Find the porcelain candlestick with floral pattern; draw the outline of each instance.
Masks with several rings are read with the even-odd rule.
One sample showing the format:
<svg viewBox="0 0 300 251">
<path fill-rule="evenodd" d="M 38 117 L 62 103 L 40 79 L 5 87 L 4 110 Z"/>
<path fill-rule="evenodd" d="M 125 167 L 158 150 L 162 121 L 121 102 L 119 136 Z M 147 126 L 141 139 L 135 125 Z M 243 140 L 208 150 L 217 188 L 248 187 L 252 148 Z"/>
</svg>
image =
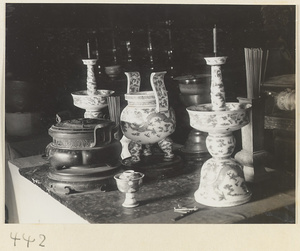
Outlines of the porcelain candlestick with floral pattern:
<svg viewBox="0 0 300 251">
<path fill-rule="evenodd" d="M 238 130 L 249 123 L 249 111 L 252 105 L 246 104 L 241 104 L 237 102 L 225 103 L 225 95 L 220 64 L 221 65 L 226 62 L 226 57 L 212 57 L 210 58 L 205 58 L 208 64 L 212 66 L 211 93 L 211 104 L 202 104 L 189 107 L 187 109 L 190 119 L 190 125 L 194 128 L 201 131 L 208 132 L 206 143 L 207 148 L 212 157 L 205 162 L 201 169 L 200 184 L 198 189 L 195 193 L 195 200 L 200 203 L 208 206 L 217 207 L 226 207 L 233 206 L 245 203 L 250 200 L 252 194 L 248 188 L 245 181 L 242 165 L 231 157 L 235 147 L 236 141 L 232 133 L 233 131 Z"/>
<path fill-rule="evenodd" d="M 113 94 L 115 92 L 111 90 L 98 90 L 95 76 L 94 71 L 94 66 L 98 59 L 82 59 L 83 63 L 87 66 L 87 78 L 86 82 L 87 90 L 84 90 L 71 93 L 73 99 L 74 105 L 82 109 L 85 109 L 84 118 L 102 118 L 103 116 L 102 109 L 108 106 L 107 101 L 107 97 Z"/>
<path fill-rule="evenodd" d="M 128 83 L 127 94 L 125 94 L 125 98 L 128 102 L 128 104 L 123 110 L 120 118 L 122 131 L 125 137 L 130 140 L 128 147 L 131 157 L 131 161 L 135 163 L 139 162 L 142 149 L 145 156 L 152 155 L 150 145 L 157 143 L 163 152 L 164 154 L 164 160 L 168 161 L 173 159 L 174 155 L 172 151 L 172 141 L 169 137 L 175 130 L 176 123 L 174 110 L 169 105 L 167 91 L 164 84 L 164 76 L 167 72 L 155 72 L 151 73 L 150 80 L 151 86 L 153 91 L 140 91 L 140 80 L 141 80 L 139 72 L 126 72 Z"/>
</svg>

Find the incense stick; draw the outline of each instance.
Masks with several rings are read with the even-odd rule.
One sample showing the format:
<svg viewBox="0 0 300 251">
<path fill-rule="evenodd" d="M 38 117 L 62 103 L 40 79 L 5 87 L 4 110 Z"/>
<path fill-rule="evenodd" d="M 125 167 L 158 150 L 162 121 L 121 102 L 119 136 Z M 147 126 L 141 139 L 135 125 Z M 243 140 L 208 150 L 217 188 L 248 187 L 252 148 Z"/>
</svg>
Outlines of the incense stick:
<svg viewBox="0 0 300 251">
<path fill-rule="evenodd" d="M 247 97 L 250 98 L 258 98 L 260 95 L 261 75 L 262 61 L 263 50 L 259 48 L 244 48 L 245 60 L 246 71 L 247 89 Z"/>
</svg>

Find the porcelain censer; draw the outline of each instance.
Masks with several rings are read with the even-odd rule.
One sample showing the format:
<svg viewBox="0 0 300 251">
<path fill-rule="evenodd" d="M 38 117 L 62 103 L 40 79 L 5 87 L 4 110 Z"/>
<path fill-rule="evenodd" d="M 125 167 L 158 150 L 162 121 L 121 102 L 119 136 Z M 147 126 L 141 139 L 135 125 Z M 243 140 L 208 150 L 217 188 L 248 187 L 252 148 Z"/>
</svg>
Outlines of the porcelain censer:
<svg viewBox="0 0 300 251">
<path fill-rule="evenodd" d="M 164 82 L 165 71 L 161 72 L 153 72 L 150 76 L 150 80 L 152 91 L 140 91 L 141 76 L 139 72 L 125 72 L 128 81 L 127 92 L 125 95 L 128 104 L 123 110 L 120 118 L 122 131 L 124 136 L 121 140 L 122 146 L 122 154 L 125 148 L 129 154 L 128 158 L 123 159 L 122 163 L 126 166 L 145 174 L 145 179 L 152 178 L 175 176 L 180 169 L 180 164 L 181 160 L 179 156 L 175 156 L 173 152 L 173 142 L 169 136 L 175 131 L 176 123 L 175 112 L 169 105 L 168 94 Z"/>
<path fill-rule="evenodd" d="M 163 152 L 165 160 L 172 160 L 174 156 L 172 149 L 172 141 L 169 137 L 175 130 L 176 123 L 174 110 L 169 107 L 168 97 L 166 88 L 164 84 L 164 76 L 167 72 L 157 72 L 151 73 L 150 81 L 153 91 L 139 91 L 140 87 L 140 74 L 137 72 L 126 72 L 128 83 L 127 94 L 125 94 L 125 98 L 128 102 L 128 104 L 123 110 L 120 117 L 121 125 L 121 130 L 126 137 L 132 141 L 129 144 L 129 150 L 132 162 L 139 162 L 142 146 L 144 146 L 143 155 L 151 155 L 150 145 L 156 143 L 157 143 Z"/>
<path fill-rule="evenodd" d="M 113 137 L 117 129 L 115 123 L 109 120 L 101 119 L 93 119 L 83 118 L 61 121 L 59 116 L 56 124 L 49 129 L 49 135 L 54 139 L 46 148 L 46 157 L 48 158 L 50 165 L 48 176 L 49 180 L 48 188 L 54 192 L 66 194 L 90 190 L 98 188 L 104 190 L 106 186 L 113 183 L 113 176 L 116 174 L 120 167 L 119 157 L 121 152 L 121 143 Z"/>
</svg>

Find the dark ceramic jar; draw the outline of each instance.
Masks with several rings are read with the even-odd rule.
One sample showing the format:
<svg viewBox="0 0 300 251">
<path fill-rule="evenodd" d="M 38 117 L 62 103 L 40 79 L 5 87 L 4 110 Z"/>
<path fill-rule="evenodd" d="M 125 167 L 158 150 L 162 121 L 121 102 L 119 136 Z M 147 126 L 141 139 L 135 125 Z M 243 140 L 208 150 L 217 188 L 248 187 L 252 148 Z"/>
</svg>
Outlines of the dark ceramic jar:
<svg viewBox="0 0 300 251">
<path fill-rule="evenodd" d="M 114 138 L 114 134 L 116 131 L 115 123 L 109 120 L 97 119 L 80 118 L 78 119 L 68 120 L 60 122 L 52 126 L 49 130 L 49 135 L 53 138 L 53 142 L 48 145 L 46 149 L 46 156 L 48 157 L 51 167 L 57 170 L 73 167 L 74 168 L 78 167 L 79 168 L 85 167 L 89 168 L 98 167 L 103 165 L 107 165 L 118 162 L 121 151 L 121 145 L 119 141 Z"/>
</svg>

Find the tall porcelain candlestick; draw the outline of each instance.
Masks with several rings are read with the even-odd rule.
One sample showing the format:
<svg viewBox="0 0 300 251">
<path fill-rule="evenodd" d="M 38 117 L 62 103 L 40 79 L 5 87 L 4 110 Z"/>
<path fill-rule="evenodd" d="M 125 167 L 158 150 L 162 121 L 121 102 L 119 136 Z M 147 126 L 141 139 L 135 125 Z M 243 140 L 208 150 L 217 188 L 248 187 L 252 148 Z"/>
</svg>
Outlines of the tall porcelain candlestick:
<svg viewBox="0 0 300 251">
<path fill-rule="evenodd" d="M 74 105 L 82 109 L 85 109 L 84 118 L 102 118 L 104 114 L 101 110 L 108 106 L 107 101 L 107 97 L 113 94 L 115 92 L 111 90 L 97 90 L 97 85 L 95 76 L 94 71 L 94 66 L 98 59 L 82 59 L 83 63 L 87 66 L 87 80 L 86 84 L 87 88 L 86 90 L 79 91 L 71 93 L 73 99 Z"/>
<path fill-rule="evenodd" d="M 251 198 L 252 193 L 248 188 L 245 181 L 242 165 L 237 161 L 231 157 L 235 147 L 236 142 L 232 132 L 241 128 L 249 123 L 249 112 L 251 105 L 247 104 L 241 104 L 237 102 L 225 103 L 225 93 L 222 78 L 221 65 L 226 62 L 226 57 L 211 57 L 205 59 L 208 65 L 211 65 L 212 70 L 211 91 L 211 104 L 202 104 L 193 106 L 186 108 L 189 114 L 191 126 L 195 129 L 209 133 L 206 140 L 206 145 L 208 150 L 212 157 L 205 162 L 201 168 L 200 183 L 198 190 L 194 194 L 196 201 L 207 206 L 218 207 L 226 207 L 238 205 L 248 202 Z"/>
</svg>

